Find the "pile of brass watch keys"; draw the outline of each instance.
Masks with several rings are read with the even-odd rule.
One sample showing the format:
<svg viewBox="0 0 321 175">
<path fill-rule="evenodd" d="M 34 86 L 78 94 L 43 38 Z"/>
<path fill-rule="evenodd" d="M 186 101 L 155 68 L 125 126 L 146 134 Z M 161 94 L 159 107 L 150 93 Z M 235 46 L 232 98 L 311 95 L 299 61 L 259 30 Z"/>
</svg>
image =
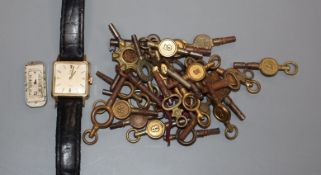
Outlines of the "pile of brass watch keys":
<svg viewBox="0 0 321 175">
<path fill-rule="evenodd" d="M 289 75 L 295 75 L 298 71 L 298 66 L 294 61 L 289 61 L 281 65 L 273 58 L 264 58 L 259 62 L 234 62 L 232 68 L 224 68 L 220 66 L 222 60 L 220 56 L 212 53 L 212 48 L 221 45 L 236 42 L 235 36 L 216 38 L 203 34 L 196 35 L 192 44 L 180 39 L 161 38 L 155 34 L 151 34 L 146 37 L 137 38 L 135 34 L 129 39 L 123 39 L 112 23 L 109 28 L 114 37 L 110 41 L 112 60 L 118 63 L 115 68 L 116 75 L 113 79 L 99 71 L 95 74 L 109 85 L 109 89 L 103 89 L 103 94 L 110 97 L 106 100 L 97 100 L 93 105 L 93 109 L 91 113 L 92 128 L 84 131 L 82 139 L 85 143 L 91 145 L 96 143 L 98 139 L 98 130 L 108 128 L 112 130 L 126 126 L 130 127 L 125 134 L 127 140 L 132 143 L 138 142 L 142 136 L 146 135 L 153 139 L 162 139 L 168 142 L 175 139 L 180 144 L 185 146 L 192 145 L 200 137 L 220 134 L 220 128 L 213 128 L 209 129 L 212 122 L 212 116 L 225 125 L 224 134 L 227 139 L 232 140 L 238 136 L 238 128 L 231 122 L 231 110 L 241 121 L 246 118 L 244 114 L 237 106 L 228 94 L 238 91 L 243 84 L 249 93 L 256 94 L 262 89 L 260 83 L 254 79 L 254 70 L 259 70 L 264 76 L 275 76 L 279 70 Z"/>
</svg>

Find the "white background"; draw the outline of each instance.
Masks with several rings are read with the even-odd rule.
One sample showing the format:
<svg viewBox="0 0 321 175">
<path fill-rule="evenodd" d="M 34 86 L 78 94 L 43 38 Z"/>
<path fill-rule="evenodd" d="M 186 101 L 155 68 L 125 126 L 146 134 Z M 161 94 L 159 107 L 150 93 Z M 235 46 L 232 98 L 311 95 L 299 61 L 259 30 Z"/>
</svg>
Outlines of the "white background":
<svg viewBox="0 0 321 175">
<path fill-rule="evenodd" d="M 92 64 L 92 74 L 99 70 L 113 77 L 115 62 L 111 62 L 111 56 L 108 50 L 109 40 L 112 36 L 106 27 L 111 21 L 115 24 L 124 38 L 128 38 L 134 33 L 140 36 L 146 36 L 151 33 L 156 33 L 163 37 L 181 38 L 191 42 L 195 34 L 204 33 L 214 37 L 236 35 L 237 39 L 236 43 L 215 48 L 213 52 L 222 55 L 223 67 L 230 67 L 234 61 L 257 61 L 266 56 L 275 57 L 281 64 L 287 60 L 293 60 L 299 63 L 300 69 L 297 76 L 288 76 L 280 71 L 276 77 L 268 78 L 257 72 L 255 78 L 261 82 L 262 92 L 256 95 L 251 95 L 243 88 L 231 96 L 248 117 L 243 123 L 233 115 L 232 120 L 239 128 L 239 137 L 234 141 L 229 141 L 222 135 L 199 139 L 193 146 L 183 147 L 175 142 L 169 147 L 162 141 L 149 140 L 146 136 L 138 144 L 131 144 L 125 140 L 124 134 L 127 128 L 112 131 L 108 129 L 99 131 L 99 140 L 96 145 L 88 146 L 82 143 L 81 175 L 115 174 L 120 175 L 130 174 L 153 175 L 174 174 L 180 175 L 217 174 L 221 175 L 234 174 L 242 175 L 257 174 L 265 175 L 276 174 L 300 175 L 304 174 L 321 175 L 321 94 L 320 90 L 321 58 L 321 0 L 304 1 L 298 0 L 259 0 L 175 1 L 168 0 L 156 1 L 129 1 L 87 0 L 85 14 L 85 51 L 89 60 Z M 48 93 L 50 93 L 51 65 L 58 55 L 59 45 L 59 27 L 61 0 L 0 0 L 0 52 L 1 56 L 0 73 L 0 175 L 55 175 L 55 141 L 56 111 L 53 98 L 49 97 L 47 105 L 43 108 L 31 109 L 24 104 L 24 64 L 32 60 L 40 60 L 46 64 L 48 76 Z M 91 95 L 83 109 L 82 130 L 92 127 L 89 115 L 93 101 L 102 97 L 101 90 L 108 86 L 94 75 L 94 84 L 91 89 Z M 223 129 L 223 125 L 215 122 L 214 126 L 218 126 Z"/>
</svg>

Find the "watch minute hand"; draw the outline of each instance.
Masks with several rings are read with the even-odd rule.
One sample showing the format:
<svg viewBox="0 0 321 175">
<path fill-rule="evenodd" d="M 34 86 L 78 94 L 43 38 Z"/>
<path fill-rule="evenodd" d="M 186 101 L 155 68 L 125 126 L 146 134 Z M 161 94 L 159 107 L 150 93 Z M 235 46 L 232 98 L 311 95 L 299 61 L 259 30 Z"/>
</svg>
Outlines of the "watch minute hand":
<svg viewBox="0 0 321 175">
<path fill-rule="evenodd" d="M 69 77 L 69 79 L 72 79 L 76 72 L 77 71 L 73 71 Z"/>
</svg>

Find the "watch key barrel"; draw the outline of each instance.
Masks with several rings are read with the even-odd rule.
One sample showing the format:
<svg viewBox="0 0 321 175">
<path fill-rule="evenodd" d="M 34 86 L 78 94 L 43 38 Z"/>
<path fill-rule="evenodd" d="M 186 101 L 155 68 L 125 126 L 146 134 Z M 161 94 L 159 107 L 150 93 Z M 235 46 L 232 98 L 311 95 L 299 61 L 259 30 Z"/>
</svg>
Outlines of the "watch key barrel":
<svg viewBox="0 0 321 175">
<path fill-rule="evenodd" d="M 212 41 L 214 46 L 218 46 L 234 42 L 236 41 L 236 37 L 234 36 L 226 36 L 228 37 L 215 38 L 214 37 Z"/>
</svg>

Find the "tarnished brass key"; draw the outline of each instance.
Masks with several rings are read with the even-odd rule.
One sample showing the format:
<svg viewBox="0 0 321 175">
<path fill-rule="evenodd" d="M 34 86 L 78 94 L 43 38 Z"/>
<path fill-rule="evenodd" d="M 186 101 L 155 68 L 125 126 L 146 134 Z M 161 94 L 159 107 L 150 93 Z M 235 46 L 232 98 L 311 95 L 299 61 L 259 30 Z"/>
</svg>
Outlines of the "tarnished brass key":
<svg viewBox="0 0 321 175">
<path fill-rule="evenodd" d="M 182 76 L 175 72 L 169 69 L 168 69 L 167 65 L 163 64 L 161 64 L 161 73 L 165 75 L 167 75 L 179 82 L 185 87 L 188 89 L 193 91 L 198 98 L 202 98 L 202 94 L 198 88 L 197 89 L 196 85 L 190 82 L 189 82 L 182 77 Z"/>
<path fill-rule="evenodd" d="M 164 98 L 162 104 L 162 108 L 166 111 L 171 111 L 171 117 L 174 118 L 177 125 L 184 126 L 182 125 L 186 126 L 187 122 L 187 118 L 183 115 L 183 110 L 184 109 L 180 108 L 181 101 L 180 96 L 179 96 L 176 94 L 172 94 L 171 96 Z M 168 126 L 171 128 L 171 124 L 170 122 Z M 184 123 L 183 124 L 179 121 L 184 121 Z"/>
<path fill-rule="evenodd" d="M 123 127 L 129 125 L 136 129 L 140 129 L 146 126 L 147 123 L 150 117 L 148 116 L 140 115 L 136 114 L 132 114 L 128 119 L 116 122 L 110 125 L 109 129 L 114 129 Z"/>
<path fill-rule="evenodd" d="M 179 95 L 171 92 L 170 91 L 166 86 L 164 80 L 159 72 L 158 67 L 156 66 L 154 67 L 153 68 L 153 73 L 155 80 L 159 87 L 162 93 L 164 98 L 162 101 L 162 108 L 167 111 L 172 111 L 172 117 L 175 118 L 175 119 L 179 126 L 180 125 L 179 121 L 185 121 L 186 124 L 187 122 L 186 116 L 182 115 L 183 110 L 180 108 L 179 107 L 181 103 L 181 100 Z M 171 125 L 168 126 L 171 127 Z"/>
<path fill-rule="evenodd" d="M 211 115 L 224 125 L 224 134 L 227 139 L 232 140 L 238 136 L 238 128 L 231 121 L 231 110 L 242 122 L 246 117 L 232 99 L 230 93 L 238 91 L 243 84 L 249 93 L 258 93 L 261 88 L 260 83 L 254 79 L 254 70 L 260 70 L 264 76 L 274 76 L 279 71 L 283 71 L 287 74 L 294 75 L 298 72 L 298 66 L 294 61 L 289 61 L 282 65 L 278 64 L 274 58 L 263 58 L 260 63 L 252 62 L 234 62 L 233 68 L 222 68 L 220 62 L 224 60 L 217 54 L 212 54 L 213 47 L 237 41 L 236 37 L 232 36 L 213 38 L 205 34 L 196 35 L 192 44 L 183 39 L 162 38 L 156 34 L 152 34 L 138 38 L 135 34 L 131 35 L 131 39 L 123 39 L 112 23 L 108 26 L 114 38 L 110 39 L 110 52 L 112 52 L 112 59 L 117 62 L 116 77 L 110 77 L 98 71 L 96 75 L 110 85 L 102 90 L 103 95 L 111 96 L 108 100 L 100 99 L 95 101 L 91 114 L 92 128 L 86 130 L 83 134 L 83 141 L 87 144 L 95 144 L 98 138 L 97 130 L 107 128 L 114 129 L 126 126 L 132 126 L 126 133 L 126 139 L 132 143 L 137 143 L 144 134 L 155 140 L 162 138 L 170 145 L 170 140 L 175 139 L 183 146 L 193 145 L 197 138 L 221 133 L 219 128 L 208 129 L 212 123 Z M 101 116 L 107 115 L 107 120 Z M 200 126 L 204 130 L 197 130 Z"/>
<path fill-rule="evenodd" d="M 212 103 L 207 97 L 205 102 L 201 102 L 200 105 L 199 110 L 200 110 L 210 116 L 211 110 L 210 112 L 210 107 Z"/>
<path fill-rule="evenodd" d="M 124 99 L 134 98 L 135 100 L 142 101 L 142 97 L 134 93 L 135 88 L 134 87 L 129 81 L 125 81 L 123 86 L 125 86 L 129 88 L 129 93 L 125 94 L 126 93 L 119 93 L 119 98 Z M 110 77 L 106 75 L 99 71 L 98 72 L 97 70 L 96 75 L 110 85 L 112 85 L 114 82 L 114 80 Z M 103 94 L 105 95 L 109 95 L 109 97 L 112 93 L 112 91 L 104 89 L 103 88 Z"/>
<path fill-rule="evenodd" d="M 119 98 L 123 100 L 128 100 L 132 106 L 132 102 L 131 98 L 135 101 L 138 107 L 144 108 L 148 108 L 152 103 L 147 95 L 143 93 L 136 93 L 137 91 L 134 86 L 133 84 L 128 81 L 125 81 L 123 87 L 127 87 L 129 90 L 129 92 L 128 93 L 120 92 L 118 95 Z M 97 70 L 96 75 L 110 85 L 110 88 L 119 80 L 119 76 L 116 76 L 115 80 L 99 71 L 98 72 Z M 99 105 L 102 104 L 106 103 L 106 101 L 101 99 L 97 100 L 93 103 L 93 108 L 94 108 Z M 102 94 L 105 95 L 111 96 L 113 93 L 113 89 L 109 90 L 105 89 L 103 89 Z"/>
<path fill-rule="evenodd" d="M 135 108 L 131 107 L 127 101 L 123 100 L 119 100 L 115 102 L 112 107 L 112 111 L 114 115 L 114 117 L 121 120 L 125 119 L 131 115 L 132 114 L 138 114 L 148 116 L 157 116 L 159 112 L 146 110 L 145 109 Z"/>
<path fill-rule="evenodd" d="M 238 69 L 232 68 L 228 68 L 230 69 L 225 70 L 225 72 L 233 72 L 236 77 L 240 82 L 241 84 L 245 85 L 248 92 L 254 94 L 256 94 L 260 92 L 261 88 L 261 86 L 259 82 L 255 80 L 252 79 L 255 73 L 251 72 L 253 70 L 246 70 L 246 72 L 250 73 L 251 77 L 247 77 L 247 74 L 245 73 L 241 73 Z"/>
<path fill-rule="evenodd" d="M 202 92 L 208 95 L 209 99 L 215 104 L 217 104 L 221 103 L 224 98 L 230 94 L 231 90 L 229 87 L 228 89 L 228 87 L 217 90 L 216 91 L 210 88 L 210 85 L 221 79 L 219 75 L 216 71 L 212 71 L 214 72 L 209 73 L 203 81 L 204 85 L 205 86 L 201 89 L 203 90 Z"/>
<path fill-rule="evenodd" d="M 141 50 L 139 46 L 138 40 L 136 35 L 133 35 L 131 36 L 134 47 L 138 57 L 137 66 L 136 64 L 136 69 L 135 69 L 138 75 L 142 81 L 147 82 L 151 82 L 153 78 L 152 75 L 152 64 L 145 59 L 144 58 L 142 54 Z"/>
<path fill-rule="evenodd" d="M 150 97 L 151 100 L 155 102 L 158 106 L 162 106 L 162 101 L 151 91 L 138 79 L 133 75 L 131 73 L 127 74 L 126 74 L 122 71 L 120 71 L 120 74 L 127 77 L 130 82 L 131 82 L 139 89 L 143 92 Z M 163 109 L 162 110 L 167 118 L 171 123 L 171 114 L 167 111 Z M 168 127 L 166 130 L 166 135 L 168 143 L 169 145 L 170 141 L 169 138 L 170 132 L 170 128 L 172 127 Z"/>
<path fill-rule="evenodd" d="M 214 102 L 214 105 L 221 104 L 219 103 L 224 102 L 233 112 L 241 121 L 245 119 L 246 117 L 245 115 L 234 102 L 230 96 L 229 95 L 231 91 L 229 88 L 224 88 L 217 91 L 210 90 L 209 98 Z M 211 75 L 212 78 L 217 77 L 219 76 L 214 74 L 218 74 L 216 72 L 212 72 Z M 206 105 L 205 103 L 204 106 L 207 106 L 210 101 L 208 101 Z"/>
<path fill-rule="evenodd" d="M 108 27 L 113 35 L 115 39 L 119 40 L 117 41 L 122 40 L 124 39 L 122 39 L 120 34 L 116 28 L 113 23 L 110 23 L 108 26 Z"/>
<path fill-rule="evenodd" d="M 185 40 L 179 39 L 174 39 L 174 40 L 179 48 L 182 48 L 188 51 L 193 52 L 199 53 L 203 55 L 204 56 L 210 56 L 211 53 L 211 49 L 202 48 L 196 47 L 191 44 L 187 43 Z"/>
<path fill-rule="evenodd" d="M 189 134 L 191 131 L 192 133 L 192 131 L 198 123 L 197 121 L 197 117 L 192 113 L 190 113 L 190 119 L 186 127 L 182 129 L 182 131 L 177 135 L 177 139 L 178 138 L 181 140 L 185 140 Z"/>
<path fill-rule="evenodd" d="M 240 88 L 240 82 L 236 76 L 234 72 L 233 72 L 227 71 L 229 72 L 225 72 L 223 75 L 224 78 L 213 83 L 208 86 L 210 89 L 216 91 L 220 89 L 228 87 L 229 88 L 233 90 L 239 90 Z"/>
<path fill-rule="evenodd" d="M 189 51 L 185 49 L 179 48 L 174 40 L 170 39 L 164 39 L 158 44 L 153 42 L 149 42 L 147 43 L 150 47 L 155 48 L 157 48 L 160 54 L 164 57 L 168 58 L 172 57 L 177 54 L 187 55 L 193 57 L 198 58 L 202 58 L 203 56 L 203 55 L 198 53 L 192 52 Z"/>
<path fill-rule="evenodd" d="M 221 60 L 220 57 L 211 57 L 206 65 L 203 65 L 199 63 L 195 62 L 188 65 L 186 69 L 186 74 L 183 76 L 182 76 L 185 80 L 200 81 L 205 78 L 207 72 L 205 72 L 209 69 L 213 69 L 214 70 L 218 68 L 221 64 Z"/>
<path fill-rule="evenodd" d="M 255 62 L 247 62 L 249 63 L 241 62 L 235 62 L 233 63 L 233 67 L 239 69 L 249 69 L 260 70 L 261 73 L 266 76 L 272 76 L 276 75 L 278 71 L 283 71 L 287 74 L 289 75 L 293 75 L 297 74 L 298 70 L 298 65 L 296 62 L 292 61 L 288 61 L 281 65 L 279 65 L 277 61 L 273 58 L 267 57 L 268 58 L 263 58 L 259 63 Z"/>
<path fill-rule="evenodd" d="M 152 72 L 156 82 L 158 86 L 164 97 L 169 97 L 171 94 L 170 90 L 167 87 L 165 83 L 166 78 L 162 77 L 157 66 L 154 66 Z"/>
<path fill-rule="evenodd" d="M 193 42 L 193 46 L 201 48 L 210 49 L 215 46 L 217 46 L 234 42 L 236 41 L 236 37 L 234 36 L 230 36 L 218 38 L 213 38 L 213 39 L 209 36 L 205 34 L 200 34 L 196 36 L 195 37 Z"/>
<path fill-rule="evenodd" d="M 214 129 L 209 129 L 197 130 L 193 129 L 191 132 L 192 136 L 190 140 L 186 141 L 179 138 L 180 132 L 182 132 L 182 130 L 180 129 L 178 129 L 175 135 L 171 135 L 170 138 L 172 140 L 176 139 L 178 142 L 180 144 L 184 146 L 189 146 L 195 143 L 198 137 L 204 137 L 212 135 L 216 135 L 220 134 L 220 129 L 218 128 L 212 128 Z"/>
<path fill-rule="evenodd" d="M 230 123 L 231 115 L 230 111 L 226 106 L 222 104 L 219 104 L 215 106 L 213 112 L 216 119 L 223 123 L 224 123 L 225 127 L 226 127 L 224 133 L 226 138 L 230 140 L 234 140 L 238 135 L 238 128 L 234 125 Z"/>
<path fill-rule="evenodd" d="M 226 96 L 223 100 L 224 102 L 233 112 L 241 121 L 245 120 L 246 116 L 245 115 L 234 102 L 230 96 Z"/>
<path fill-rule="evenodd" d="M 183 128 L 186 127 L 187 123 L 188 123 L 189 119 L 186 119 L 186 121 L 182 120 L 174 121 L 171 123 L 168 122 L 164 123 L 167 128 L 170 124 L 172 127 L 176 127 L 175 126 L 179 128 Z"/>
<path fill-rule="evenodd" d="M 155 120 L 150 120 L 147 124 L 146 129 L 141 130 L 133 129 L 135 128 L 129 129 L 126 133 L 126 139 L 131 143 L 135 143 L 139 141 L 141 137 L 142 136 L 146 134 L 151 138 L 153 139 L 157 139 L 161 138 L 164 134 L 165 130 L 165 124 L 161 121 L 157 119 L 153 119 Z M 133 131 L 133 137 L 130 136 L 130 135 Z"/>
<path fill-rule="evenodd" d="M 200 110 L 200 104 L 201 104 L 200 100 L 195 97 L 194 94 L 187 92 L 188 91 L 184 88 L 180 87 L 180 91 L 183 97 L 182 98 L 182 103 L 183 105 L 188 111 L 196 113 L 197 123 L 198 121 L 199 126 L 203 128 L 207 128 L 210 126 L 211 122 L 211 120 L 210 115 Z"/>
<path fill-rule="evenodd" d="M 91 112 L 91 120 L 93 124 L 93 127 L 90 129 L 85 130 L 82 136 L 83 141 L 87 144 L 90 145 L 95 144 L 98 140 L 98 133 L 97 135 L 98 130 L 104 128 L 108 128 L 111 124 L 114 118 L 113 112 L 112 112 L 111 108 L 114 103 L 116 100 L 117 96 L 121 89 L 126 79 L 124 76 L 121 76 L 115 87 L 114 92 L 106 102 L 106 104 L 104 105 L 96 106 Z M 102 110 L 103 110 L 109 114 L 109 115 L 108 119 L 104 122 L 100 122 L 97 120 L 97 116 L 99 113 L 100 115 Z M 120 67 L 116 67 L 116 71 L 119 75 L 120 71 Z M 91 140 L 92 139 L 90 142 L 87 137 L 87 134 Z"/>
<path fill-rule="evenodd" d="M 233 68 L 229 68 L 228 70 L 234 72 L 236 72 L 235 73 L 241 84 L 245 85 L 248 92 L 254 94 L 255 94 L 259 93 L 261 89 L 261 85 L 260 85 L 259 81 L 253 79 L 254 75 L 254 74 L 252 70 L 244 70 L 242 74 L 238 69 Z M 248 75 L 249 72 L 250 76 L 246 76 Z"/>
<path fill-rule="evenodd" d="M 121 67 L 122 70 L 131 69 L 137 70 L 137 63 L 139 59 L 136 52 L 133 44 L 122 39 L 119 33 L 113 24 L 111 24 L 113 23 L 109 24 L 109 28 L 114 37 L 118 40 L 118 45 L 119 49 L 115 50 L 112 54 L 112 58 L 113 60 L 118 62 Z"/>
</svg>

